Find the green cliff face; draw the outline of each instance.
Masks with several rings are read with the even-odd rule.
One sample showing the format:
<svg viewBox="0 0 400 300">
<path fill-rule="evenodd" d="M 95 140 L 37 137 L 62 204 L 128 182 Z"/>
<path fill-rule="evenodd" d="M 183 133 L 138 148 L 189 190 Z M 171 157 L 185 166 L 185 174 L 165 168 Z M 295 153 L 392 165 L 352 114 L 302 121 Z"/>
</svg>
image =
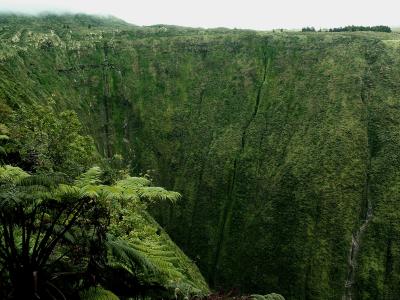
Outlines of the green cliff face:
<svg viewBox="0 0 400 300">
<path fill-rule="evenodd" d="M 0 98 L 16 108 L 20 103 L 39 102 L 53 103 L 58 109 L 72 108 L 76 110 L 104 156 L 122 154 L 133 171 L 149 173 L 159 184 L 182 193 L 185 198 L 177 206 L 154 209 L 154 214 L 172 237 L 197 264 L 214 287 L 239 288 L 244 292 L 261 293 L 273 290 L 289 299 L 374 299 L 398 299 L 400 292 L 400 41 L 398 34 L 347 33 L 267 33 L 223 29 L 207 30 L 165 26 L 135 27 L 116 20 L 77 16 L 48 17 L 38 18 L 2 16 L 0 20 Z"/>
</svg>

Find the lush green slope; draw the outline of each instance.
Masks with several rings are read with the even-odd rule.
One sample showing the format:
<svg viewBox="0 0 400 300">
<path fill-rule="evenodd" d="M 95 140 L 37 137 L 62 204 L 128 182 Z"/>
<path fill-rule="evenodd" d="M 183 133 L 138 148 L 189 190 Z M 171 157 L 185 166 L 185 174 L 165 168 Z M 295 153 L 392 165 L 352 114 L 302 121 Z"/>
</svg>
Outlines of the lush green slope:
<svg viewBox="0 0 400 300">
<path fill-rule="evenodd" d="M 209 31 L 165 26 L 135 27 L 118 21 L 80 16 L 48 17 L 40 19 L 4 16 L 0 18 L 0 96 L 14 107 L 22 102 L 43 101 L 53 103 L 59 109 L 72 108 L 77 111 L 104 155 L 123 154 L 134 170 L 150 173 L 162 186 L 182 192 L 185 199 L 176 207 L 163 207 L 154 213 L 173 238 L 195 260 L 213 286 L 238 287 L 245 291 L 258 292 L 277 291 L 289 299 L 341 299 L 345 293 L 363 299 L 396 299 L 400 292 L 400 214 L 399 210 L 400 90 L 400 45 L 397 34 L 357 33 L 263 33 L 222 29 Z M 353 276 L 351 264 L 358 264 Z"/>
</svg>

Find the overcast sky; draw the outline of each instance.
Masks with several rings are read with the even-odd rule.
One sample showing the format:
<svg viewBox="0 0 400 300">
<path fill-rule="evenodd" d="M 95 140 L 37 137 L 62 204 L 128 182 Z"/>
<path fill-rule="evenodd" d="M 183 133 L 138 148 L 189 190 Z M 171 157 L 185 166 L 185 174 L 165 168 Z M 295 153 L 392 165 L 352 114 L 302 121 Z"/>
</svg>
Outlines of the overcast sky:
<svg viewBox="0 0 400 300">
<path fill-rule="evenodd" d="M 92 14 L 111 15 L 121 18 L 128 22 L 139 25 L 164 24 L 171 24 L 196 27 L 219 27 L 260 29 L 285 28 L 300 28 L 306 26 L 313 26 L 317 28 L 324 28 L 351 25 L 379 25 L 400 26 L 400 0 L 381 0 L 377 1 L 365 0 L 277 0 L 273 1 L 267 0 L 142 0 L 28 0 L 0 0 L 0 12 L 7 12 L 38 13 L 43 11 L 56 12 L 80 12 Z"/>
</svg>

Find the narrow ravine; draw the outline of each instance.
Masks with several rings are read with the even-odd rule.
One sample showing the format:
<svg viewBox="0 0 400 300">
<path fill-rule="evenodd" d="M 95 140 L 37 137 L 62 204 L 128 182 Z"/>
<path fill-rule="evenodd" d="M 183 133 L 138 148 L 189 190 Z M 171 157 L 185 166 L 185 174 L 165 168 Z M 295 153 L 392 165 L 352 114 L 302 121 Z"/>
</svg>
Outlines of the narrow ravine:
<svg viewBox="0 0 400 300">
<path fill-rule="evenodd" d="M 102 66 L 103 80 L 104 87 L 103 88 L 103 98 L 104 116 L 105 120 L 104 124 L 105 144 L 105 156 L 109 159 L 112 155 L 112 149 L 110 142 L 111 138 L 110 123 L 110 114 L 111 116 L 110 107 L 111 90 L 109 76 L 110 66 L 108 56 L 108 47 L 105 42 L 103 49 L 104 53 L 104 58 Z"/>
<path fill-rule="evenodd" d="M 253 111 L 250 117 L 244 125 L 241 132 L 241 145 L 239 150 L 234 160 L 233 164 L 233 168 L 232 175 L 229 185 L 227 194 L 228 194 L 222 213 L 221 220 L 219 226 L 219 231 L 217 244 L 215 256 L 214 261 L 212 265 L 212 283 L 215 284 L 216 282 L 216 277 L 221 256 L 223 245 L 225 240 L 226 232 L 229 226 L 230 218 L 235 201 L 234 193 L 234 189 L 236 181 L 240 156 L 242 155 L 245 147 L 246 142 L 247 132 L 251 124 L 254 120 L 258 112 L 260 106 L 262 89 L 267 79 L 267 72 L 269 68 L 271 57 L 267 57 L 267 53 L 264 52 L 263 57 L 263 72 L 262 79 L 258 88 L 255 102 Z"/>
<path fill-rule="evenodd" d="M 365 212 L 360 226 L 356 232 L 352 234 L 351 243 L 348 256 L 347 267 L 347 274 L 344 287 L 344 293 L 341 300 L 352 300 L 354 295 L 354 287 L 356 283 L 356 274 L 358 263 L 358 256 L 360 249 L 363 235 L 367 227 L 373 216 L 373 207 L 370 195 L 370 183 L 371 161 L 371 152 L 370 129 L 369 131 L 370 123 L 370 115 L 364 87 L 362 84 L 361 93 L 361 99 L 366 111 L 366 123 L 365 127 L 367 132 L 367 146 L 366 144 L 368 158 L 367 156 L 366 176 L 364 188 L 364 195 L 363 195 L 365 206 L 366 204 Z"/>
<path fill-rule="evenodd" d="M 351 247 L 350 248 L 348 260 L 348 272 L 345 283 L 345 292 L 342 298 L 344 300 L 353 300 L 353 287 L 355 283 L 355 275 L 357 267 L 357 261 L 360 248 L 361 239 L 369 223 L 373 216 L 373 211 L 371 203 L 369 201 L 367 210 L 365 218 L 362 224 L 356 233 L 352 235 Z"/>
</svg>

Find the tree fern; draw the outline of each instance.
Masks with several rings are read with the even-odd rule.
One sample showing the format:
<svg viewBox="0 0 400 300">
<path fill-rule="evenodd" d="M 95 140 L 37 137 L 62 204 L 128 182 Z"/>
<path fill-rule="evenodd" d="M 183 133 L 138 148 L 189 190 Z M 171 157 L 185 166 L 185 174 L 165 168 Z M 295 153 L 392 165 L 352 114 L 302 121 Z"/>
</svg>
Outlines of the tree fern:
<svg viewBox="0 0 400 300">
<path fill-rule="evenodd" d="M 30 175 L 19 168 L 8 166 L 0 167 L 0 266 L 8 271 L 10 283 L 17 298 L 28 298 L 35 294 L 43 296 L 47 294 L 52 295 L 58 299 L 64 299 L 63 293 L 52 281 L 51 269 L 54 264 L 59 264 L 66 255 L 69 256 L 78 250 L 83 253 L 87 252 L 89 246 L 83 238 L 82 243 L 78 244 L 74 232 L 80 232 L 81 237 L 96 231 L 95 226 L 101 226 L 101 217 L 98 213 L 93 214 L 101 209 L 101 203 L 94 198 L 88 198 L 80 188 L 59 184 L 65 180 L 58 174 L 50 174 Z M 87 221 L 96 215 L 96 222 Z M 39 277 L 34 277 L 36 273 L 43 274 Z M 73 227 L 79 225 L 79 231 Z M 27 284 L 29 288 L 24 289 Z"/>
<path fill-rule="evenodd" d="M 176 202 L 180 197 L 179 193 L 165 190 L 159 187 L 153 187 L 147 178 L 126 176 L 111 186 L 100 185 L 101 172 L 100 168 L 93 168 L 80 177 L 76 183 L 84 190 L 92 192 L 106 201 L 110 209 L 111 220 L 109 229 L 110 233 L 109 238 L 106 244 L 109 250 L 109 267 L 124 270 L 144 283 L 151 282 L 162 285 L 174 292 L 177 287 L 186 294 L 205 294 L 208 290 L 207 285 L 199 272 L 187 271 L 193 269 L 193 265 L 175 244 L 169 242 L 169 238 L 154 220 L 146 211 L 146 203 L 153 203 L 159 201 L 165 201 Z"/>
<path fill-rule="evenodd" d="M 7 248 L 17 249 L 7 260 L 18 262 L 31 261 L 30 269 L 51 271 L 47 268 L 62 268 L 71 260 L 79 258 L 81 262 L 75 263 L 74 270 L 85 270 L 90 274 L 97 274 L 101 284 L 107 287 L 107 277 L 119 274 L 125 278 L 127 284 L 125 294 L 133 296 L 139 291 L 163 288 L 170 291 L 170 296 L 178 290 L 184 295 L 207 294 L 208 288 L 204 280 L 191 262 L 168 237 L 146 210 L 146 203 L 158 201 L 176 201 L 180 197 L 179 193 L 168 191 L 162 188 L 152 187 L 149 179 L 127 176 L 111 186 L 101 184 L 102 171 L 96 167 L 83 174 L 71 185 L 66 183 L 64 177 L 57 174 L 49 175 L 30 175 L 19 168 L 5 166 L 0 168 L 0 221 L 4 223 L 4 229 L 0 229 L 7 239 L 0 239 L 0 263 L 3 255 L 7 255 Z M 53 278 L 58 278 L 63 275 L 56 275 L 51 277 L 45 285 L 54 290 Z M 97 249 L 94 253 L 91 249 Z"/>
</svg>

